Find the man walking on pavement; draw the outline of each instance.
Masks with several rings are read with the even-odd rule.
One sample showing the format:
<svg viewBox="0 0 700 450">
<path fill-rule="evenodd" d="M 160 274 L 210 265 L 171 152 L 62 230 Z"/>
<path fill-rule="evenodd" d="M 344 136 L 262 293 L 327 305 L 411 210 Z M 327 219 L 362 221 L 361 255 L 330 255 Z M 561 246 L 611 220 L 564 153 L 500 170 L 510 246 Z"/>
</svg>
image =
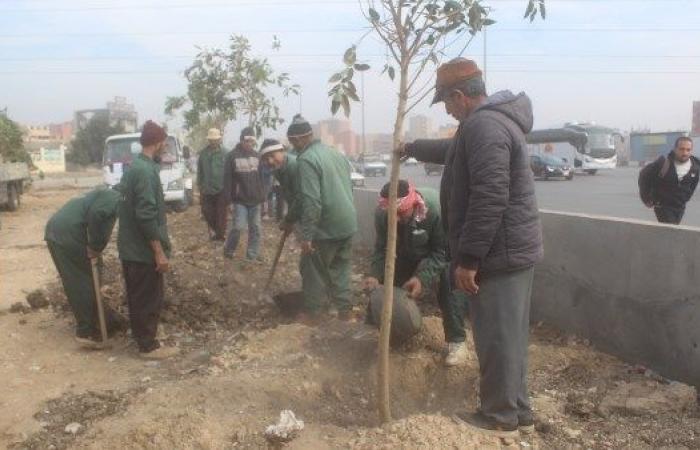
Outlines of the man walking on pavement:
<svg viewBox="0 0 700 450">
<path fill-rule="evenodd" d="M 531 431 L 534 423 L 527 388 L 527 356 L 529 329 L 529 312 L 534 266 L 543 256 L 542 235 L 525 136 L 532 129 L 533 119 L 531 102 L 525 94 L 514 95 L 509 91 L 502 91 L 487 97 L 481 72 L 473 61 L 458 57 L 438 67 L 434 103 L 444 102 L 447 113 L 460 122 L 455 138 L 444 140 L 419 140 L 405 146 L 402 152 L 421 161 L 445 164 L 441 187 L 442 218 L 446 218 L 451 262 L 456 288 L 470 295 L 469 312 L 480 371 L 480 406 L 476 413 L 458 412 L 456 417 L 485 432 L 502 436 L 517 437 L 517 429 Z"/>
<path fill-rule="evenodd" d="M 118 249 L 123 268 L 132 334 L 137 343 L 141 356 L 147 359 L 163 359 L 173 356 L 178 353 L 178 348 L 162 346 L 156 337 L 159 319 L 163 304 L 164 288 L 164 273 L 169 270 L 169 258 L 171 246 L 168 234 L 164 196 L 159 175 L 159 166 L 160 156 L 164 152 L 167 135 L 163 128 L 149 120 L 144 124 L 140 140 L 142 151 L 134 161 L 128 172 L 124 174 L 121 181 L 123 198 L 119 212 Z"/>
<path fill-rule="evenodd" d="M 279 184 L 279 193 L 288 203 L 288 208 L 287 213 L 281 222 L 280 227 L 283 231 L 290 232 L 295 224 L 300 220 L 300 210 L 298 190 L 299 186 L 297 159 L 295 155 L 287 152 L 285 148 L 279 141 L 272 139 L 266 139 L 261 146 L 260 157 L 266 167 L 270 168 L 275 179 Z M 278 201 L 282 200 L 280 199 L 278 195 Z"/>
<path fill-rule="evenodd" d="M 218 129 L 213 128 L 208 131 L 208 145 L 200 152 L 197 164 L 197 184 L 200 195 L 201 210 L 209 229 L 211 240 L 223 241 L 225 239 L 228 205 L 224 190 L 224 164 L 226 156 L 226 152 L 222 145 L 222 135 Z"/>
<path fill-rule="evenodd" d="M 676 141 L 673 150 L 666 156 L 659 157 L 655 162 L 644 167 L 640 172 L 638 181 L 641 199 L 647 207 L 653 208 L 659 223 L 680 224 L 684 214 L 686 204 L 691 198 L 697 186 L 700 175 L 700 161 L 692 155 L 693 147 L 693 140 L 688 137 L 679 137 Z"/>
<path fill-rule="evenodd" d="M 352 320 L 352 303 L 350 285 L 352 246 L 352 238 L 357 229 L 357 219 L 353 200 L 350 163 L 341 153 L 315 139 L 310 124 L 300 115 L 296 115 L 287 132 L 289 141 L 298 153 L 297 161 L 298 173 L 302 257 L 300 263 L 305 306 L 305 311 L 298 320 L 311 324 L 316 323 L 324 300 L 329 295 L 333 306 L 337 309 L 339 319 L 346 321 Z"/>
<path fill-rule="evenodd" d="M 464 364 L 467 358 L 467 351 L 465 343 L 464 317 L 466 306 L 466 301 L 463 293 L 453 293 L 448 281 L 446 250 L 447 243 L 442 223 L 438 192 L 429 188 L 417 189 L 405 180 L 399 180 L 398 194 L 399 202 L 397 206 L 398 222 L 394 285 L 405 289 L 411 298 L 418 299 L 427 290 L 438 284 L 438 301 L 442 314 L 443 327 L 448 348 L 445 364 L 449 366 Z M 384 283 L 385 256 L 387 240 L 389 182 L 380 190 L 379 203 L 375 213 L 376 240 L 371 260 L 370 275 L 365 278 L 364 285 L 366 289 L 372 290 Z"/>
<path fill-rule="evenodd" d="M 233 225 L 226 240 L 224 248 L 224 257 L 233 258 L 239 242 L 241 233 L 247 226 L 248 232 L 248 242 L 246 254 L 246 260 L 255 261 L 259 259 L 259 253 L 261 230 L 261 210 L 266 194 L 263 182 L 259 156 L 255 150 L 256 142 L 255 133 L 251 127 L 247 127 L 242 130 L 239 144 L 228 155 L 225 162 L 224 181 L 224 188 L 228 201 L 233 203 Z"/>
<path fill-rule="evenodd" d="M 45 240 L 54 263 L 61 279 L 67 299 L 76 320 L 76 340 L 82 347 L 95 348 L 102 343 L 97 318 L 96 300 L 92 276 L 91 259 L 97 259 L 108 243 L 115 223 L 121 194 L 117 190 L 98 188 L 84 195 L 70 200 L 50 218 L 45 228 Z M 125 329 L 127 325 L 118 313 L 105 306 L 105 314 L 108 335 Z"/>
</svg>

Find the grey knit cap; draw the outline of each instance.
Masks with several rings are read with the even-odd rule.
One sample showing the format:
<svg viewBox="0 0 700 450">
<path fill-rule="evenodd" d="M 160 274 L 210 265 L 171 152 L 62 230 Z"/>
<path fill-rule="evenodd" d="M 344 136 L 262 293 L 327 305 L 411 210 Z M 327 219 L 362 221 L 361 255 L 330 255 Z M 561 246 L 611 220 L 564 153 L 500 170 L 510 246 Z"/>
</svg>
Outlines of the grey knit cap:
<svg viewBox="0 0 700 450">
<path fill-rule="evenodd" d="M 301 114 L 294 115 L 294 117 L 288 129 L 287 134 L 288 137 L 299 137 L 308 135 L 312 133 L 312 128 L 308 121 L 301 116 Z"/>
</svg>

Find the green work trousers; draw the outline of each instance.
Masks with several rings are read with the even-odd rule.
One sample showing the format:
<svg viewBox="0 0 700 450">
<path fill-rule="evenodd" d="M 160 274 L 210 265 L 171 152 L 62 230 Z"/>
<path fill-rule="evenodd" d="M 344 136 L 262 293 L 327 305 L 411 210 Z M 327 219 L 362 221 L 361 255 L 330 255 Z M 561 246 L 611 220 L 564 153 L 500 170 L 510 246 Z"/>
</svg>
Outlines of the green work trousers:
<svg viewBox="0 0 700 450">
<path fill-rule="evenodd" d="M 319 311 L 326 299 L 330 298 L 331 303 L 340 311 L 346 311 L 352 308 L 350 283 L 352 250 L 352 237 L 338 240 L 319 240 L 313 242 L 315 252 L 308 255 L 302 255 L 300 262 L 300 270 L 302 278 L 302 288 L 304 295 L 304 301 L 307 311 L 314 313 Z"/>
<path fill-rule="evenodd" d="M 76 320 L 76 335 L 83 338 L 100 336 L 94 288 L 93 284 L 91 264 L 86 255 L 75 249 L 66 248 L 47 240 L 49 251 L 61 279 L 66 296 Z M 105 315 L 108 332 L 119 326 L 119 320 L 111 309 L 105 307 Z"/>
<path fill-rule="evenodd" d="M 459 342 L 464 342 L 466 335 L 464 324 L 464 318 L 468 311 L 468 300 L 466 294 L 451 289 L 448 277 L 448 270 L 446 267 L 440 275 L 437 299 L 441 312 L 445 338 L 446 342 L 454 343 Z M 394 286 L 400 287 L 412 277 L 413 277 L 420 262 L 418 262 L 397 258 L 395 264 Z M 424 293 L 431 289 L 434 286 L 423 286 Z"/>
</svg>

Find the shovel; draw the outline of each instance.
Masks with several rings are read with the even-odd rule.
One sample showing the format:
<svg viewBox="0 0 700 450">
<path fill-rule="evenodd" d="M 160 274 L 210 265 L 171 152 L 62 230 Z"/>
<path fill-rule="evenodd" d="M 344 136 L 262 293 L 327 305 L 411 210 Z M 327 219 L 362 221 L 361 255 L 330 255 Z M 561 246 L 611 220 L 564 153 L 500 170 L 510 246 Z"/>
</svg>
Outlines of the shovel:
<svg viewBox="0 0 700 450">
<path fill-rule="evenodd" d="M 273 262 L 266 282 L 264 288 L 265 293 L 269 295 L 268 291 L 275 273 L 278 264 L 286 239 L 290 232 L 285 230 L 282 235 L 279 242 Z"/>
<path fill-rule="evenodd" d="M 108 348 L 107 338 L 108 340 L 106 323 L 103 302 L 100 287 L 98 266 L 97 263 L 97 258 L 91 258 L 90 260 L 91 264 L 93 283 L 95 294 L 99 322 L 102 341 L 102 348 Z"/>
</svg>

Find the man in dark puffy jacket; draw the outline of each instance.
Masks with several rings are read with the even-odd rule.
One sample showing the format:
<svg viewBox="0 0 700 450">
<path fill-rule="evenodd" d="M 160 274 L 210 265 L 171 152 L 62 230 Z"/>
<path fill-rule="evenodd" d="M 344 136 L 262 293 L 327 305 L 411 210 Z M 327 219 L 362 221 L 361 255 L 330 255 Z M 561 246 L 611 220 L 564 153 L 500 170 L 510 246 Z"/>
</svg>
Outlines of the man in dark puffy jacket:
<svg viewBox="0 0 700 450">
<path fill-rule="evenodd" d="M 674 149 L 666 156 L 659 157 L 655 162 L 644 167 L 640 172 L 638 181 L 641 199 L 649 208 L 653 208 L 659 223 L 680 224 L 684 214 L 686 204 L 692 196 L 697 186 L 700 175 L 700 161 L 692 156 L 693 140 L 687 137 L 679 137 L 675 143 Z"/>
<path fill-rule="evenodd" d="M 446 140 L 419 140 L 404 147 L 403 153 L 419 160 L 445 165 L 441 186 L 441 204 L 448 234 L 449 250 L 456 288 L 470 294 L 469 311 L 480 370 L 480 408 L 476 413 L 458 412 L 457 416 L 473 426 L 496 435 L 517 437 L 518 428 L 532 430 L 533 422 L 527 387 L 527 358 L 530 298 L 535 264 L 543 257 L 541 229 L 525 136 L 532 129 L 533 119 L 531 102 L 525 94 L 514 95 L 506 90 L 487 97 L 481 72 L 472 60 L 457 58 L 438 68 L 434 103 L 443 101 L 447 112 L 461 123 L 454 138 Z"/>
<path fill-rule="evenodd" d="M 252 128 L 248 127 L 242 130 L 240 141 L 232 152 L 227 155 L 224 170 L 224 188 L 227 197 L 233 204 L 233 226 L 226 240 L 224 248 L 224 257 L 233 258 L 243 230 L 248 229 L 248 242 L 246 254 L 246 260 L 253 261 L 259 259 L 259 252 L 261 228 L 261 208 L 266 196 L 260 164 L 259 156 L 255 149 L 256 143 L 255 133 Z"/>
</svg>

